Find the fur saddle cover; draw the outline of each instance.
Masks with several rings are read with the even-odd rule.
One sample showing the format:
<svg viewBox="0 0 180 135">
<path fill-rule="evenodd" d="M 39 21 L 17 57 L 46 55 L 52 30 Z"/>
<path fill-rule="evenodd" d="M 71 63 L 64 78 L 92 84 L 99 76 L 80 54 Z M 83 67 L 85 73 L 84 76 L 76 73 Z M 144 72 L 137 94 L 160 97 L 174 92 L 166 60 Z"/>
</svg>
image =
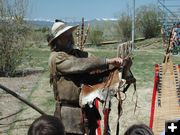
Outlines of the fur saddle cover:
<svg viewBox="0 0 180 135">
<path fill-rule="evenodd" d="M 98 83 L 94 85 L 90 85 L 86 84 L 87 85 L 82 85 L 79 101 L 80 106 L 83 107 L 87 104 L 89 104 L 91 107 L 95 99 L 98 99 L 103 102 L 106 101 L 110 101 L 117 93 L 118 92 L 125 92 L 131 84 L 136 82 L 136 80 L 133 75 L 130 69 L 132 65 L 132 58 L 128 56 L 125 59 L 124 57 L 123 66 L 118 69 L 116 69 L 112 70 L 106 80 L 105 79 L 102 83 Z M 127 88 L 125 87 L 128 86 Z"/>
</svg>

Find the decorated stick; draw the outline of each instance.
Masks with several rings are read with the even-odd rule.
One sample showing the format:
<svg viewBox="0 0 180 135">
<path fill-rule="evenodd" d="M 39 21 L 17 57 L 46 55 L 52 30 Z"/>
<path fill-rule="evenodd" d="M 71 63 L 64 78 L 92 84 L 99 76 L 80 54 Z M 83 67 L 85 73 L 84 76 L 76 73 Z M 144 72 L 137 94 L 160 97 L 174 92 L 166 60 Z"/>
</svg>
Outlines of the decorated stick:
<svg viewBox="0 0 180 135">
<path fill-rule="evenodd" d="M 167 54 L 171 51 L 172 45 L 172 41 L 173 43 L 172 39 L 174 30 L 174 24 L 173 27 L 171 29 L 169 36 L 168 47 L 166 51 L 166 55 Z"/>
<path fill-rule="evenodd" d="M 90 25 L 88 24 L 87 28 L 84 39 L 83 44 L 83 48 L 85 43 L 86 42 L 89 31 Z"/>
<path fill-rule="evenodd" d="M 162 41 L 162 47 L 165 47 L 165 29 L 163 28 L 161 28 Z"/>
<path fill-rule="evenodd" d="M 76 35 L 77 37 L 77 41 L 76 45 L 79 49 L 80 45 L 80 28 L 78 26 Z"/>
<path fill-rule="evenodd" d="M 80 50 L 83 50 L 83 45 L 84 33 L 84 17 L 82 17 L 82 21 L 81 32 L 81 39 Z"/>
</svg>

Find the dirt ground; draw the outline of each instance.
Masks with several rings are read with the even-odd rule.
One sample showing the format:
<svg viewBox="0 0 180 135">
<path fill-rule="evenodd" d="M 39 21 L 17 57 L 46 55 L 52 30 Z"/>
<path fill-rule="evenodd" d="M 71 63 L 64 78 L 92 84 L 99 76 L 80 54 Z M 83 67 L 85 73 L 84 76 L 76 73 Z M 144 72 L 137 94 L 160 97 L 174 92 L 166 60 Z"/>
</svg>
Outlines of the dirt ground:
<svg viewBox="0 0 180 135">
<path fill-rule="evenodd" d="M 41 115 L 37 112 L 31 108 L 15 98 L 1 90 L 0 93 L 0 135 L 26 135 L 28 130 L 29 126 L 33 121 L 35 119 Z M 49 114 L 53 115 L 54 109 L 55 108 L 47 104 L 48 101 L 51 101 L 53 95 L 52 90 L 49 85 L 49 77 L 47 72 L 43 73 L 29 75 L 25 77 L 4 78 L 0 78 L 0 83 L 20 94 L 22 96 L 30 101 L 41 109 L 45 112 Z M 134 102 L 136 97 L 132 95 L 134 91 L 132 86 L 127 93 L 127 97 L 123 104 L 123 113 L 120 119 L 120 135 L 123 135 L 124 131 L 131 125 L 135 123 L 142 123 L 149 124 L 150 109 L 152 92 L 152 88 L 140 88 L 140 86 L 137 86 L 138 102 L 138 106 L 134 114 L 135 103 Z M 117 100 L 114 98 L 112 101 L 112 106 L 110 116 L 110 126 L 112 134 L 113 135 L 115 134 L 117 121 Z M 103 122 L 102 120 L 101 125 L 103 129 Z M 133 102 L 132 97 L 134 100 Z M 101 103 L 100 106 L 101 109 Z"/>
<path fill-rule="evenodd" d="M 20 101 L 14 97 L 7 93 L 1 89 L 0 90 L 0 134 L 5 135 L 9 133 L 9 130 L 15 123 L 23 121 L 23 119 L 16 119 L 17 115 L 19 115 L 23 110 L 23 108 L 24 104 Z M 30 95 L 40 76 L 40 74 L 36 73 L 38 74 L 34 74 L 23 77 L 15 77 L 11 78 L 3 77 L 0 78 L 0 82 L 1 84 L 17 93 L 21 96 L 27 99 Z"/>
</svg>

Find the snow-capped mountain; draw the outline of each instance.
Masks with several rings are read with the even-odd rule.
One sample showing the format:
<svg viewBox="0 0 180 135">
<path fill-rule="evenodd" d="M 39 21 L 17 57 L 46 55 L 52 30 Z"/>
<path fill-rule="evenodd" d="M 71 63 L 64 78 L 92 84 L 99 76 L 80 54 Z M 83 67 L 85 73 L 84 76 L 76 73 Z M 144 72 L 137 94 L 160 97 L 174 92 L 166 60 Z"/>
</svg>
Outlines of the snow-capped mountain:
<svg viewBox="0 0 180 135">
<path fill-rule="evenodd" d="M 27 22 L 33 25 L 41 27 L 50 27 L 52 26 L 54 21 L 46 19 L 35 19 L 31 20 L 29 19 L 25 19 Z M 89 20 L 85 20 L 85 23 L 94 24 L 100 22 L 115 22 L 119 19 L 115 18 L 95 18 L 97 19 Z M 81 21 L 68 21 L 67 23 L 70 25 L 74 25 L 81 24 Z"/>
</svg>

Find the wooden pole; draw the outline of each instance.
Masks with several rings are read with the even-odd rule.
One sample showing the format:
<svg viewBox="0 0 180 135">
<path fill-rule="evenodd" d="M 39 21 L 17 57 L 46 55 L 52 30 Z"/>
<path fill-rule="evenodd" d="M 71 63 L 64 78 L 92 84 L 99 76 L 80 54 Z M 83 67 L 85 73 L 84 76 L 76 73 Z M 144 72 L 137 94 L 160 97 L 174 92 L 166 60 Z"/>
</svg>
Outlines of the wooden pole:
<svg viewBox="0 0 180 135">
<path fill-rule="evenodd" d="M 44 112 L 39 108 L 25 99 L 19 95 L 8 88 L 0 84 L 0 88 L 13 96 L 26 104 L 38 112 L 43 115 L 46 115 L 46 113 Z"/>
</svg>

